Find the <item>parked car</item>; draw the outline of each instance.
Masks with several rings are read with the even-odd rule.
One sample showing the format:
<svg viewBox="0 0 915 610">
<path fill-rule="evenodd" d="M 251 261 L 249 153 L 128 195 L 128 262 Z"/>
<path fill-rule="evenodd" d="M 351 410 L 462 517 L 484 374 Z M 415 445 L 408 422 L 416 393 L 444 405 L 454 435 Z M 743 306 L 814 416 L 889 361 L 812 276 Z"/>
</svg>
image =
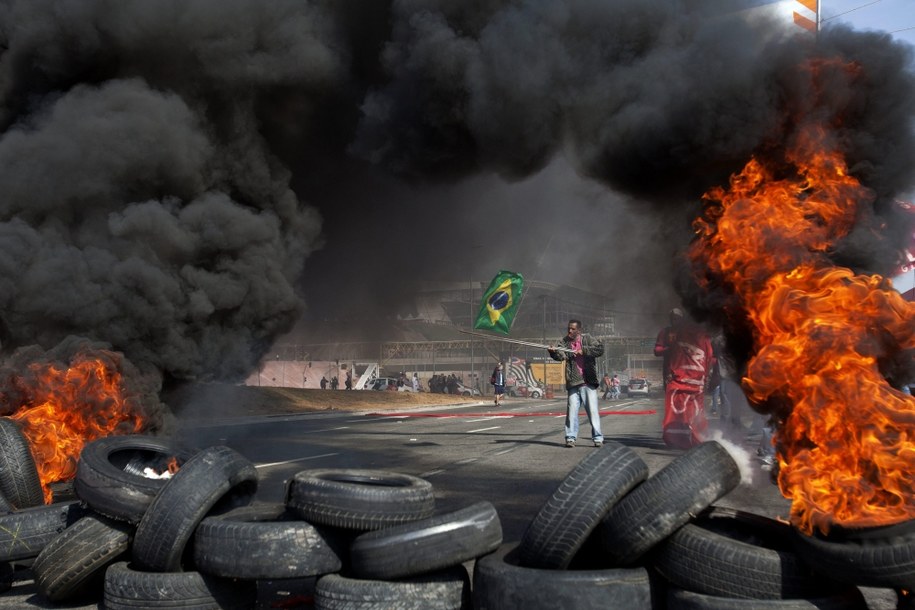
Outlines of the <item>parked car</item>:
<svg viewBox="0 0 915 610">
<path fill-rule="evenodd" d="M 380 391 L 388 390 L 389 386 L 393 386 L 397 391 L 412 392 L 414 391 L 409 382 L 399 387 L 397 386 L 398 380 L 397 378 L 385 377 L 380 377 L 366 385 L 366 389 L 375 390 L 382 390 Z"/>
<path fill-rule="evenodd" d="M 631 397 L 634 396 L 649 396 L 650 392 L 650 382 L 644 378 L 630 378 L 627 386 L 626 387 L 626 394 Z"/>
<path fill-rule="evenodd" d="M 483 396 L 480 390 L 475 388 L 471 388 L 458 381 L 456 385 L 457 387 L 458 393 L 464 396 Z"/>
<path fill-rule="evenodd" d="M 542 388 L 538 386 L 531 386 L 524 384 L 517 384 L 512 386 L 508 386 L 506 389 L 509 396 L 514 397 L 528 397 L 538 399 L 543 397 L 544 393 Z"/>
</svg>

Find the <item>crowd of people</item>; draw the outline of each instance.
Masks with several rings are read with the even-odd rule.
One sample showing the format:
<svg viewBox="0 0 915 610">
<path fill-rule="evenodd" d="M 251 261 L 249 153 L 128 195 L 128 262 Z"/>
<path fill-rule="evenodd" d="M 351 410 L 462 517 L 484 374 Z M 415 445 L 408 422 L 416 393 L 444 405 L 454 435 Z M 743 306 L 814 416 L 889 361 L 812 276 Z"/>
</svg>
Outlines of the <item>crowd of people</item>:
<svg viewBox="0 0 915 610">
<path fill-rule="evenodd" d="M 447 375 L 443 374 L 433 374 L 429 381 L 429 391 L 434 393 L 453 394 L 460 394 L 459 384 L 461 380 L 454 374 L 452 373 Z"/>
</svg>

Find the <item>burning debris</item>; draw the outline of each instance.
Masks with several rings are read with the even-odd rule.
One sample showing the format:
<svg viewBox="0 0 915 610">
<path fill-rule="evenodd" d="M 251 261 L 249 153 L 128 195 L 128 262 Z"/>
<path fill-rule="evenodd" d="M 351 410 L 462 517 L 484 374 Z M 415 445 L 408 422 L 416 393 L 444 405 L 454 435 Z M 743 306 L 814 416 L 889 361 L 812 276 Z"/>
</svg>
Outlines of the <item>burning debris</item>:
<svg viewBox="0 0 915 610">
<path fill-rule="evenodd" d="M 156 394 L 143 384 L 143 375 L 120 354 L 85 340 L 70 339 L 48 354 L 34 348 L 19 350 L 5 363 L 0 380 L 0 400 L 7 415 L 18 424 L 29 445 L 47 501 L 51 500 L 51 483 L 72 479 L 75 474 L 80 453 L 87 443 L 113 435 L 134 434 L 166 429 L 171 418 L 164 406 L 151 398 Z"/>
<path fill-rule="evenodd" d="M 835 264 L 830 256 L 872 205 L 876 196 L 849 172 L 832 126 L 839 118 L 804 121 L 783 157 L 760 155 L 732 178 L 728 187 L 713 189 L 706 194 L 707 210 L 695 224 L 698 236 L 690 251 L 700 290 L 725 292 L 730 297 L 723 314 L 733 328 L 745 324 L 752 344 L 743 382 L 752 404 L 778 421 L 777 447 L 780 463 L 779 486 L 792 501 L 791 522 L 805 532 L 828 532 L 833 525 L 864 527 L 889 524 L 915 518 L 915 398 L 892 387 L 886 379 L 899 373 L 887 369 L 887 363 L 907 362 L 903 379 L 914 379 L 912 356 L 915 351 L 915 303 L 907 302 L 879 275 L 859 273 Z M 855 65 L 822 63 L 810 67 L 814 80 L 858 77 Z"/>
</svg>

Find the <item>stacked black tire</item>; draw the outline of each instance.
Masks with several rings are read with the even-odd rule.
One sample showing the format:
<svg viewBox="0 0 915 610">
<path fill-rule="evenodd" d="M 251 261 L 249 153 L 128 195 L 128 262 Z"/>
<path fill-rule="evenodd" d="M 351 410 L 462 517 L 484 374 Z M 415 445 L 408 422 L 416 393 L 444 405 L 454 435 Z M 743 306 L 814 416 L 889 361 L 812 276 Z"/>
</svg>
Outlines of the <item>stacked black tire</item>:
<svg viewBox="0 0 915 610">
<path fill-rule="evenodd" d="M 739 608 L 748 610 L 822 608 L 842 609 L 867 608 L 858 589 L 817 573 L 792 550 L 794 534 L 788 525 L 757 515 L 713 506 L 715 502 L 739 485 L 740 473 L 736 462 L 721 444 L 711 441 L 690 449 L 649 478 L 647 466 L 630 448 L 609 441 L 578 464 L 537 513 L 518 545 L 507 545 L 476 563 L 473 585 L 474 607 L 480 610 L 523 608 L 533 610 L 562 607 L 595 608 L 722 610 Z"/>
<path fill-rule="evenodd" d="M 449 513 L 435 514 L 432 485 L 422 478 L 385 471 L 346 469 L 309 470 L 297 473 L 288 486 L 283 504 L 252 504 L 259 480 L 253 464 L 229 447 L 218 446 L 196 451 L 175 446 L 165 440 L 146 436 L 109 437 L 87 445 L 81 454 L 74 489 L 80 502 L 16 510 L 36 533 L 23 541 L 34 559 L 32 569 L 39 594 L 54 602 L 103 598 L 106 609 L 187 608 L 254 608 L 257 604 L 257 582 L 312 579 L 316 608 L 417 608 L 466 609 L 471 607 L 470 578 L 465 565 L 496 550 L 502 542 L 501 524 L 493 505 L 483 501 Z M 156 478 L 171 460 L 180 466 L 171 478 Z M 40 510 L 42 517 L 28 514 Z"/>
<path fill-rule="evenodd" d="M 846 609 L 867 608 L 857 586 L 915 588 L 915 535 L 905 526 L 841 540 L 802 536 L 787 525 L 768 518 L 714 505 L 741 482 L 738 466 L 725 447 L 713 440 L 688 450 L 652 476 L 635 451 L 612 441 L 590 453 L 563 479 L 532 520 L 519 543 L 504 544 L 496 508 L 484 501 L 437 515 L 431 483 L 415 476 L 379 470 L 321 469 L 300 471 L 289 483 L 282 504 L 253 504 L 258 484 L 257 470 L 247 459 L 226 446 L 192 450 L 147 436 L 110 437 L 88 444 L 81 455 L 74 487 L 79 501 L 45 504 L 27 445 L 13 422 L 0 420 L 0 574 L 1 585 L 15 562 L 30 561 L 39 593 L 53 602 L 103 597 L 106 609 L 179 608 L 255 608 L 258 582 L 308 579 L 314 586 L 314 608 L 340 610 L 387 608 L 432 609 L 588 608 L 745 610 Z M 170 461 L 180 466 L 171 478 L 157 478 Z"/>
</svg>

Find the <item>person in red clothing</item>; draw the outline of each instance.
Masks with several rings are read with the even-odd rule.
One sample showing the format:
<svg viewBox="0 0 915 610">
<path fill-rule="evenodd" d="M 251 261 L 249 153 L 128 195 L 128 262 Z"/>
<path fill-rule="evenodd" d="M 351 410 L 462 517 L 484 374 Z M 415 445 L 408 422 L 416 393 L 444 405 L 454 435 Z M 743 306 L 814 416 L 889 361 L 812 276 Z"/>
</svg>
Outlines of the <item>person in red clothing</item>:
<svg viewBox="0 0 915 610">
<path fill-rule="evenodd" d="M 701 328 L 686 319 L 682 310 L 676 308 L 670 311 L 670 324 L 659 332 L 654 349 L 655 356 L 663 358 L 663 370 L 665 389 L 665 414 L 662 426 L 662 439 L 670 447 L 687 449 L 702 442 L 707 428 L 707 422 L 704 410 L 704 396 L 709 374 L 715 359 L 710 338 Z"/>
</svg>

